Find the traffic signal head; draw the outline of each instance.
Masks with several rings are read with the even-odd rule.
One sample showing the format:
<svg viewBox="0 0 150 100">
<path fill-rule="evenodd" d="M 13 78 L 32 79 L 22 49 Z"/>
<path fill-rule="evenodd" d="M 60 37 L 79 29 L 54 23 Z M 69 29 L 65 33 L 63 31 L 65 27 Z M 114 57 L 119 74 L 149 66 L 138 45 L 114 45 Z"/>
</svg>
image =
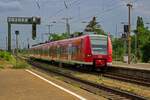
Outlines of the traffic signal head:
<svg viewBox="0 0 150 100">
<path fill-rule="evenodd" d="M 124 25 L 124 32 L 127 32 L 125 33 L 129 32 L 129 25 Z"/>
<path fill-rule="evenodd" d="M 125 33 L 123 33 L 122 36 L 122 38 L 126 39 L 127 38 L 127 34 Z"/>
<path fill-rule="evenodd" d="M 41 19 L 38 17 L 32 17 L 32 23 L 35 24 L 40 24 L 41 23 Z"/>
</svg>

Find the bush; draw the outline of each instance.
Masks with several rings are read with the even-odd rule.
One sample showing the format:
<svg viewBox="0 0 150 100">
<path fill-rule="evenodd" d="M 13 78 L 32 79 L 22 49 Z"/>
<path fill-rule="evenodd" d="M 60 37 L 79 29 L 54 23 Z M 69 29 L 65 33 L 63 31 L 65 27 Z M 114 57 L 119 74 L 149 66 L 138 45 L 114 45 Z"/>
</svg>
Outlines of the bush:
<svg viewBox="0 0 150 100">
<path fill-rule="evenodd" d="M 150 61 L 150 52 L 149 54 L 150 50 L 150 40 L 149 42 L 145 44 L 142 48 L 142 55 L 143 53 L 142 57 L 142 61 L 147 63 L 148 62 Z"/>
<path fill-rule="evenodd" d="M 18 62 L 17 65 L 14 65 L 13 68 L 18 69 L 26 68 L 30 66 L 26 63 L 24 62 Z"/>
<path fill-rule="evenodd" d="M 1 58 L 5 60 L 9 61 L 13 58 L 11 54 L 8 52 L 4 51 L 0 51 L 0 58 Z"/>
</svg>

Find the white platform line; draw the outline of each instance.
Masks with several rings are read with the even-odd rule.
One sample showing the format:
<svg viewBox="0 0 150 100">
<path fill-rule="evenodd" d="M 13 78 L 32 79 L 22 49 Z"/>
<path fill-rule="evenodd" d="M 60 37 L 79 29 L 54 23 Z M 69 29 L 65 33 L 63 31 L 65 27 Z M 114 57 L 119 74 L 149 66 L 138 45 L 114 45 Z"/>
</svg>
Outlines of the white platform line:
<svg viewBox="0 0 150 100">
<path fill-rule="evenodd" d="M 24 70 L 32 74 L 41 79 L 54 86 L 72 95 L 82 100 L 88 100 L 83 97 L 71 91 L 60 86 L 50 81 L 35 73 L 29 70 Z"/>
</svg>

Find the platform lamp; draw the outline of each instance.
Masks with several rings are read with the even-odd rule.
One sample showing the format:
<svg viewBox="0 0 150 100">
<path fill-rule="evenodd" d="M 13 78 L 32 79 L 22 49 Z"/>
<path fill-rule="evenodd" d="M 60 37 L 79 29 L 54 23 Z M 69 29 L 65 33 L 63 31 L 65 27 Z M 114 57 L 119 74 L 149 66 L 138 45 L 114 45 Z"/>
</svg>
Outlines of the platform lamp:
<svg viewBox="0 0 150 100">
<path fill-rule="evenodd" d="M 16 37 L 16 66 L 17 68 L 17 64 L 18 58 L 17 60 L 18 56 L 18 39 L 19 31 L 17 30 L 15 31 Z"/>
</svg>

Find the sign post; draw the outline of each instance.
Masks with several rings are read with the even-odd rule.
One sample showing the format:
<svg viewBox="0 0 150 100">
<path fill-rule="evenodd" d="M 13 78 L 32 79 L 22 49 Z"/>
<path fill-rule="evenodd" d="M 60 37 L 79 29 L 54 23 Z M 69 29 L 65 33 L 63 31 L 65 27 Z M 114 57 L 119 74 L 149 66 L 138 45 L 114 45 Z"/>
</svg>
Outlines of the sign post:
<svg viewBox="0 0 150 100">
<path fill-rule="evenodd" d="M 11 24 L 32 24 L 32 38 L 35 39 L 36 35 L 36 24 L 40 24 L 41 22 L 41 18 L 37 17 L 9 17 L 7 18 L 8 26 L 8 51 L 11 52 Z"/>
</svg>

